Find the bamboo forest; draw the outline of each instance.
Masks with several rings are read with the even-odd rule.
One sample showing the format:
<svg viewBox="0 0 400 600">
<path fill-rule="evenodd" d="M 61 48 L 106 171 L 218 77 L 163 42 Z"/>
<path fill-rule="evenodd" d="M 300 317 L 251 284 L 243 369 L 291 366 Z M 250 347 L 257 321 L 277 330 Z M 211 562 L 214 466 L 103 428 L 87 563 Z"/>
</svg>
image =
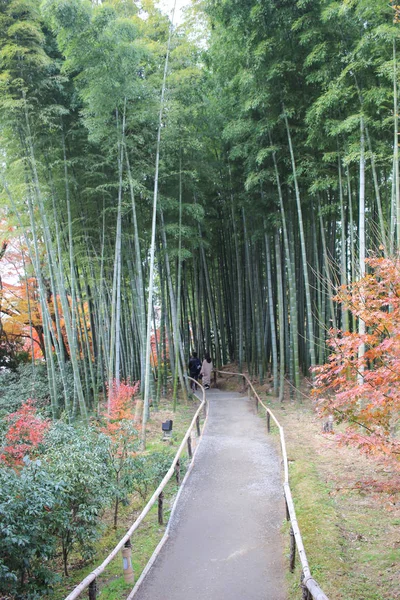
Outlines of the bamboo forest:
<svg viewBox="0 0 400 600">
<path fill-rule="evenodd" d="M 173 419 L 183 436 L 197 407 L 188 376 L 189 357 L 211 355 L 214 369 L 245 373 L 270 404 L 296 421 L 310 407 L 307 420 L 320 438 L 384 473 L 385 480 L 352 477 L 350 489 L 371 489 L 388 522 L 399 523 L 400 473 L 400 184 L 399 153 L 400 7 L 388 0 L 191 0 L 181 12 L 171 2 L 167 9 L 153 0 L 0 0 L 0 598 L 8 599 L 63 598 L 87 573 L 81 566 L 100 563 L 113 546 L 105 541 L 102 556 L 96 547 L 125 517 L 133 498 L 145 500 L 169 470 L 172 449 L 153 441 L 158 414 Z M 376 571 L 385 573 L 380 584 L 331 583 L 339 566 L 317 569 L 325 548 L 312 560 L 331 600 L 394 600 L 400 597 L 398 528 L 396 541 Z M 335 424 L 334 435 L 320 432 L 328 416 Z M 301 598 L 299 588 L 289 582 L 287 599 Z M 103 598 L 127 598 L 120 590 Z"/>
</svg>

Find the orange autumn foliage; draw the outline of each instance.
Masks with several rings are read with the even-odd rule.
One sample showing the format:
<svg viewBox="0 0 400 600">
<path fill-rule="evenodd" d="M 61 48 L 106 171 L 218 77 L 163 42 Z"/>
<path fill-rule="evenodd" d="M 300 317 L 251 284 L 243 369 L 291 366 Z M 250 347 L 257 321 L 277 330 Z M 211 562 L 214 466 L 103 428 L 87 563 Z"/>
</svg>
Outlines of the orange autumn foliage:
<svg viewBox="0 0 400 600">
<path fill-rule="evenodd" d="M 17 240 L 11 240 L 4 244 L 4 250 L 0 252 L 1 267 L 0 290 L 0 342 L 8 348 L 11 354 L 14 346 L 31 354 L 37 359 L 45 358 L 45 349 L 42 308 L 40 301 L 39 285 L 36 277 L 28 274 L 33 272 L 33 268 L 30 262 L 27 251 Z M 67 339 L 64 317 L 60 298 L 52 293 L 50 281 L 44 278 L 44 282 L 46 296 L 45 300 L 49 314 L 54 339 L 58 339 L 59 333 L 56 322 L 56 312 L 58 315 L 63 349 L 67 360 L 70 352 Z M 92 336 L 88 302 L 77 298 L 79 305 L 79 310 L 76 315 L 76 324 L 82 334 L 82 340 L 87 333 L 90 346 L 92 343 Z M 71 297 L 67 296 L 67 302 L 72 303 Z"/>
<path fill-rule="evenodd" d="M 359 281 L 341 289 L 335 300 L 343 304 L 355 317 L 363 319 L 366 325 L 366 335 L 332 329 L 329 333 L 328 343 L 332 351 L 326 364 L 315 368 L 316 377 L 313 391 L 320 414 L 333 414 L 336 420 L 348 423 L 346 431 L 339 436 L 341 441 L 356 446 L 366 454 L 384 459 L 390 466 L 400 473 L 400 257 L 392 258 L 375 258 L 367 260 L 371 272 Z M 361 343 L 365 343 L 365 354 L 359 358 L 358 353 Z"/>
<path fill-rule="evenodd" d="M 151 346 L 151 364 L 154 368 L 158 366 L 158 362 L 157 347 L 159 347 L 161 342 L 161 330 L 158 328 L 152 333 L 150 342 Z M 167 341 L 165 344 L 165 354 L 166 354 L 165 358 L 169 357 L 169 347 Z"/>
<path fill-rule="evenodd" d="M 111 389 L 108 389 L 108 410 L 103 413 L 104 424 L 100 430 L 111 439 L 114 446 L 114 451 L 117 455 L 126 453 L 127 437 L 135 438 L 134 421 L 135 402 L 134 398 L 138 391 L 140 386 L 140 382 L 135 382 L 131 384 L 129 381 L 121 381 L 118 386 L 114 379 Z M 130 440 L 129 443 L 136 440 Z"/>
</svg>

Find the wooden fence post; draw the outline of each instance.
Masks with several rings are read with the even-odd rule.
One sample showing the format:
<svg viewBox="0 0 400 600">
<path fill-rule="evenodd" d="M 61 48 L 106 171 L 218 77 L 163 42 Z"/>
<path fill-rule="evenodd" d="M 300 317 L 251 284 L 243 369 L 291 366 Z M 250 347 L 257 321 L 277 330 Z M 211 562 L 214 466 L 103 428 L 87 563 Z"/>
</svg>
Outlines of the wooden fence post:
<svg viewBox="0 0 400 600">
<path fill-rule="evenodd" d="M 295 567 L 295 559 L 296 545 L 294 533 L 292 526 L 290 529 L 290 570 L 293 574 Z"/>
<path fill-rule="evenodd" d="M 132 553 L 132 546 L 129 538 L 125 543 L 123 549 L 122 547 L 123 566 L 124 578 L 125 582 L 133 584 L 135 580 L 134 577 L 134 573 L 132 565 L 131 557 Z"/>
<path fill-rule="evenodd" d="M 308 589 L 304 583 L 304 574 L 302 570 L 301 577 L 301 581 L 300 586 L 302 590 L 302 599 L 305 600 L 313 600 L 312 594 L 311 593 Z"/>
<path fill-rule="evenodd" d="M 97 594 L 97 580 L 95 579 L 89 584 L 88 589 L 88 596 L 89 600 L 96 600 Z"/>
<path fill-rule="evenodd" d="M 213 378 L 214 388 L 218 387 L 217 386 L 217 373 L 214 369 L 213 374 Z"/>
<path fill-rule="evenodd" d="M 267 412 L 267 430 L 269 434 L 271 430 L 270 419 L 270 414 L 271 413 Z"/>
<path fill-rule="evenodd" d="M 200 430 L 200 419 L 199 414 L 196 419 L 196 424 L 197 434 L 200 438 L 201 431 Z"/>
<path fill-rule="evenodd" d="M 179 487 L 180 483 L 180 461 L 179 458 L 175 466 L 175 472 L 177 484 Z"/>
<path fill-rule="evenodd" d="M 161 491 L 158 497 L 158 521 L 159 525 L 163 525 L 164 524 L 163 517 L 163 503 L 164 495 L 163 491 Z"/>
<path fill-rule="evenodd" d="M 188 450 L 188 452 L 189 458 L 192 459 L 192 448 L 191 441 L 191 437 L 190 434 L 187 440 Z"/>
</svg>

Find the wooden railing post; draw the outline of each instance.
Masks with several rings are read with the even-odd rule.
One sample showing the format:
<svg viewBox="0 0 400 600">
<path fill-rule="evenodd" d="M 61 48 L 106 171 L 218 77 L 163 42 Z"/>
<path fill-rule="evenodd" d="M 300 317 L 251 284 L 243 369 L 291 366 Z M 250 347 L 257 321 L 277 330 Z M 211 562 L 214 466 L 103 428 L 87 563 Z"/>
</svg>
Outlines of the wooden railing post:
<svg viewBox="0 0 400 600">
<path fill-rule="evenodd" d="M 269 434 L 271 430 L 270 418 L 270 414 L 271 413 L 267 412 L 267 430 Z"/>
<path fill-rule="evenodd" d="M 196 421 L 197 436 L 198 434 L 199 438 L 201 433 L 200 428 L 200 420 L 199 416 L 197 416 Z"/>
<path fill-rule="evenodd" d="M 191 436 L 189 436 L 187 440 L 188 452 L 189 458 L 192 459 L 192 451 Z"/>
<path fill-rule="evenodd" d="M 164 495 L 163 491 L 161 491 L 158 497 L 158 521 L 159 525 L 163 525 L 164 524 L 163 517 L 163 503 Z"/>
<path fill-rule="evenodd" d="M 124 578 L 125 582 L 133 584 L 135 580 L 134 578 L 134 574 L 131 557 L 132 553 L 132 546 L 129 538 L 125 543 L 123 549 L 122 548 L 123 566 Z"/>
<path fill-rule="evenodd" d="M 177 484 L 179 486 L 181 481 L 180 478 L 180 460 L 178 459 L 175 466 L 175 472 Z"/>
<path fill-rule="evenodd" d="M 286 519 L 288 523 L 290 520 L 290 515 L 288 505 L 285 497 L 286 516 Z"/>
<path fill-rule="evenodd" d="M 95 579 L 89 584 L 88 589 L 88 596 L 89 600 L 96 600 L 97 596 L 97 580 Z"/>
<path fill-rule="evenodd" d="M 217 373 L 214 369 L 213 374 L 213 378 L 214 388 L 218 387 L 217 386 Z"/>
<path fill-rule="evenodd" d="M 295 567 L 295 561 L 296 543 L 293 529 L 291 526 L 290 531 L 290 570 L 293 574 Z"/>
<path fill-rule="evenodd" d="M 304 583 L 304 574 L 302 571 L 301 576 L 301 581 L 300 586 L 302 590 L 302 599 L 305 600 L 313 600 L 312 594 L 311 593 L 308 589 Z"/>
</svg>

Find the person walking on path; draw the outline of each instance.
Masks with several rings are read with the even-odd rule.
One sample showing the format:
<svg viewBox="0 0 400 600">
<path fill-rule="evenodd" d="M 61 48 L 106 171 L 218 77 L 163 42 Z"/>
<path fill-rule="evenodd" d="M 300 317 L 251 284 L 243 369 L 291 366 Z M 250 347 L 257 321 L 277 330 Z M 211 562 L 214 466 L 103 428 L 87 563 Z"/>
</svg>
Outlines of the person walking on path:
<svg viewBox="0 0 400 600">
<path fill-rule="evenodd" d="M 200 373 L 202 377 L 202 381 L 205 389 L 209 389 L 211 384 L 211 376 L 213 369 L 213 364 L 210 356 L 207 352 L 206 354 L 202 364 L 201 371 Z"/>
<path fill-rule="evenodd" d="M 198 381 L 201 369 L 201 363 L 198 357 L 196 352 L 192 352 L 192 356 L 189 361 L 189 365 L 188 365 L 190 377 L 196 381 L 197 382 Z M 191 388 L 194 392 L 197 388 L 197 384 L 192 381 L 191 382 Z"/>
</svg>

